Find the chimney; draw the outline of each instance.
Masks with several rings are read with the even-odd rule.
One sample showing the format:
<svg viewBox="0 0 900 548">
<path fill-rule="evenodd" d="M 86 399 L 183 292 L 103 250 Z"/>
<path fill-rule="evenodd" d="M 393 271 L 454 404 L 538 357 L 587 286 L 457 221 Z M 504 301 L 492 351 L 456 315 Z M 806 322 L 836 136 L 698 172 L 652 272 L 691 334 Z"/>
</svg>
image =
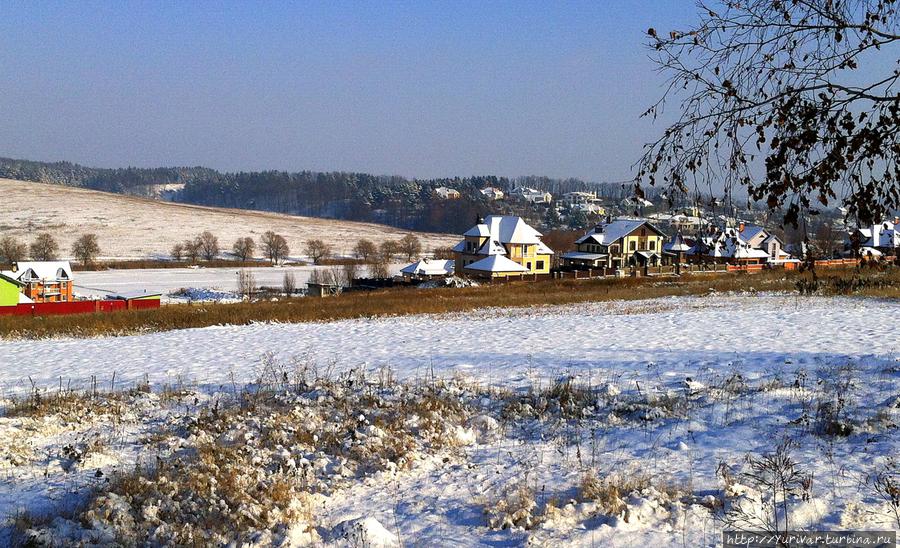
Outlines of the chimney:
<svg viewBox="0 0 900 548">
<path fill-rule="evenodd" d="M 745 228 L 745 224 L 742 220 L 739 224 L 739 232 L 743 232 Z"/>
<path fill-rule="evenodd" d="M 900 216 L 896 216 L 895 215 L 893 224 L 896 226 L 896 225 L 900 225 Z"/>
</svg>

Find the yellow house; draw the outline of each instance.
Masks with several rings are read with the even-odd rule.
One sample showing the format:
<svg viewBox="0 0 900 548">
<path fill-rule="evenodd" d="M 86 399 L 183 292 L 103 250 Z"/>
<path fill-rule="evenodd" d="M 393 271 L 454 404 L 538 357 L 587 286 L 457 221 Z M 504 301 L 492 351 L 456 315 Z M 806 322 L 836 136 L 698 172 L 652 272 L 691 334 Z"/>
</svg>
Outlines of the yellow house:
<svg viewBox="0 0 900 548">
<path fill-rule="evenodd" d="M 590 232 L 576 240 L 576 251 L 563 254 L 561 258 L 565 266 L 596 268 L 621 268 L 629 266 L 659 265 L 662 257 L 665 235 L 655 226 L 643 219 L 617 219 L 610 222 L 599 224 Z"/>
<path fill-rule="evenodd" d="M 455 272 L 485 277 L 505 277 L 513 275 L 517 276 L 527 274 L 546 274 L 550 272 L 552 250 L 541 241 L 541 234 L 518 217 L 494 215 L 481 220 L 464 234 L 464 240 L 458 243 L 453 249 L 455 257 Z"/>
</svg>

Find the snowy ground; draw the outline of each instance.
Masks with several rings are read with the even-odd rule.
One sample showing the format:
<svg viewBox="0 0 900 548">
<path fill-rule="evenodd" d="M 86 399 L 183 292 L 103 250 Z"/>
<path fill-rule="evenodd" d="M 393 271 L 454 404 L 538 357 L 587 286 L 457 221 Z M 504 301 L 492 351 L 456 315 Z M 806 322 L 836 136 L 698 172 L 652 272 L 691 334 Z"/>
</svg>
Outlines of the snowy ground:
<svg viewBox="0 0 900 548">
<path fill-rule="evenodd" d="M 462 379 L 473 388 L 472 411 L 493 417 L 500 425 L 470 420 L 471 439 L 456 449 L 424 456 L 410 471 L 389 470 L 370 475 L 317 501 L 314 519 L 325 531 L 351 518 L 373 518 L 404 544 L 477 545 L 717 545 L 724 518 L 718 500 L 766 513 L 758 491 L 741 484 L 744 455 L 769 453 L 782 439 L 792 439 L 791 457 L 812 477 L 810 496 L 794 501 L 790 519 L 794 527 L 827 529 L 898 528 L 869 481 L 878 470 L 895 470 L 887 459 L 900 453 L 900 338 L 893 335 L 900 304 L 889 301 L 762 294 L 686 297 L 513 310 L 486 310 L 447 316 L 419 316 L 313 324 L 228 326 L 115 338 L 0 342 L 0 355 L 7 367 L 0 369 L 0 396 L 26 393 L 32 386 L 87 385 L 95 374 L 106 385 L 114 371 L 120 386 L 148 380 L 153 387 L 189 382 L 206 395 L 260 378 L 264 364 L 279 363 L 288 369 L 304 366 L 331 374 L 364 369 L 373 379 L 389 368 L 402 380 L 421 383 L 435 377 Z M 89 484 L 89 479 L 54 470 L 41 488 L 41 466 L 51 459 L 47 455 L 36 464 L 11 465 L 0 487 L 0 510 L 9 516 L 24 504 L 39 505 L 50 495 L 44 491 L 73 492 L 66 482 Z M 587 473 L 604 479 L 619 475 L 652 477 L 652 486 L 621 495 L 628 510 L 614 516 L 579 495 L 578 486 Z M 564 420 L 551 404 L 546 414 L 531 415 L 547 401 L 529 398 L 534 391 L 552 386 L 562 375 L 589 389 L 591 401 Z M 502 508 L 524 490 L 535 501 L 533 525 L 501 529 L 488 526 Z M 823 414 L 840 398 L 839 426 L 848 430 L 839 436 L 822 434 Z M 28 434 L 4 420 L 0 436 L 28 438 Z M 59 441 L 47 436 L 31 443 L 37 454 Z M 122 453 L 126 447 L 143 424 L 123 429 Z M 720 464 L 730 466 L 737 481 L 723 482 Z M 147 414 L 157 421 L 161 411 Z"/>
<path fill-rule="evenodd" d="M 236 296 L 239 268 L 172 268 L 170 269 L 133 269 L 77 272 L 75 276 L 75 290 L 78 295 L 102 297 L 113 294 L 161 293 L 165 302 L 180 302 L 186 299 L 170 295 L 181 289 L 191 289 L 206 290 L 207 298 L 201 300 L 233 300 Z M 278 288 L 282 286 L 284 275 L 289 272 L 293 274 L 298 288 L 303 288 L 314 269 L 324 270 L 341 267 L 289 266 L 285 267 L 271 267 L 249 268 L 257 285 Z M 393 264 L 389 269 L 392 275 L 397 274 L 405 264 Z"/>
<path fill-rule="evenodd" d="M 250 236 L 258 242 L 264 232 L 272 230 L 285 236 L 293 255 L 300 255 L 307 239 L 318 238 L 331 245 L 337 254 L 348 255 L 359 238 L 371 239 L 376 244 L 389 239 L 396 240 L 409 232 L 383 225 L 284 215 L 256 211 L 206 207 L 173 203 L 56 185 L 0 179 L 0 230 L 5 234 L 29 241 L 37 231 L 48 231 L 60 242 L 62 257 L 71 257 L 71 245 L 79 235 L 90 232 L 98 235 L 102 258 L 119 259 L 141 259 L 151 257 L 168 257 L 173 244 L 195 237 L 205 230 L 213 231 L 224 250 L 229 250 L 236 238 Z M 425 250 L 456 244 L 459 238 L 453 235 L 418 233 Z"/>
</svg>

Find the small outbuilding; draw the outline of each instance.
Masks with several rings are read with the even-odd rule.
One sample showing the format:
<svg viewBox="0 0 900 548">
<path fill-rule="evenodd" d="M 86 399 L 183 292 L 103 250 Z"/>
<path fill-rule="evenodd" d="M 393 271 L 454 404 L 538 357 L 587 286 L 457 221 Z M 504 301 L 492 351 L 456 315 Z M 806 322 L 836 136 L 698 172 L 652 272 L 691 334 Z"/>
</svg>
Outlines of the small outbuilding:
<svg viewBox="0 0 900 548">
<path fill-rule="evenodd" d="M 428 280 L 447 277 L 453 275 L 455 268 L 455 260 L 433 259 L 424 258 L 399 270 L 405 280 Z"/>
</svg>

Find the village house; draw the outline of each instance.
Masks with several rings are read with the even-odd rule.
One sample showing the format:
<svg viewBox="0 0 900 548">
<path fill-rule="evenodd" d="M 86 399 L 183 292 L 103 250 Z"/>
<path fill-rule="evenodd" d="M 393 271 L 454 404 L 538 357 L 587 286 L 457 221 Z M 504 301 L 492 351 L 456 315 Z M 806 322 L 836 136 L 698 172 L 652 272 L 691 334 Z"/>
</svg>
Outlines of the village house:
<svg viewBox="0 0 900 548">
<path fill-rule="evenodd" d="M 709 262 L 745 265 L 756 264 L 764 264 L 769 261 L 769 253 L 753 246 L 742 237 L 739 228 L 729 227 L 723 230 L 714 229 L 711 234 L 703 235 L 697 238 L 694 245 L 685 253 L 691 262 Z"/>
<path fill-rule="evenodd" d="M 480 190 L 481 194 L 486 197 L 490 200 L 500 200 L 504 198 L 505 194 L 501 189 L 493 187 L 487 187 Z"/>
<path fill-rule="evenodd" d="M 439 278 L 443 278 L 453 275 L 455 267 L 455 260 L 432 259 L 424 258 L 416 262 L 401 269 L 401 274 L 404 279 L 409 281 L 416 280 L 429 280 Z"/>
<path fill-rule="evenodd" d="M 663 232 L 644 219 L 617 219 L 600 224 L 576 241 L 576 251 L 566 253 L 561 256 L 563 266 L 586 268 L 612 268 L 617 269 L 629 266 L 651 266 L 660 264 L 665 236 Z"/>
<path fill-rule="evenodd" d="M 12 304 L 29 303 L 74 302 L 73 287 L 73 276 L 70 264 L 66 261 L 50 261 L 38 262 L 14 262 L 12 270 L 0 272 L 6 284 L 5 292 L 10 292 L 9 283 L 17 284 L 21 295 L 19 302 Z"/>
<path fill-rule="evenodd" d="M 687 239 L 679 232 L 672 240 L 664 244 L 663 249 L 663 254 L 669 258 L 669 263 L 674 264 L 678 267 L 685 262 L 685 257 L 694 244 L 693 240 Z"/>
<path fill-rule="evenodd" d="M 859 252 L 859 256 L 868 256 L 879 257 L 883 255 L 889 255 L 896 256 L 900 250 L 900 217 L 895 217 L 893 222 L 886 220 L 865 228 L 858 228 L 850 234 L 851 247 Z"/>
<path fill-rule="evenodd" d="M 520 194 L 522 198 L 532 204 L 548 204 L 552 202 L 552 195 L 548 192 L 525 187 L 525 188 L 520 189 Z"/>
<path fill-rule="evenodd" d="M 784 243 L 777 235 L 770 233 L 763 227 L 756 225 L 748 224 L 741 222 L 739 225 L 738 231 L 742 239 L 746 241 L 751 247 L 762 250 L 768 254 L 768 258 L 767 262 L 771 264 L 783 264 L 792 260 L 791 255 L 784 250 Z"/>
<path fill-rule="evenodd" d="M 457 190 L 449 187 L 440 186 L 435 188 L 434 191 L 435 195 L 441 199 L 448 200 L 458 199 L 462 196 Z"/>
<path fill-rule="evenodd" d="M 563 194 L 561 201 L 562 204 L 572 207 L 578 204 L 597 203 L 599 200 L 595 192 L 574 191 Z"/>
<path fill-rule="evenodd" d="M 464 239 L 454 247 L 456 273 L 491 278 L 530 274 L 549 274 L 553 251 L 541 241 L 541 234 L 517 216 L 506 216 L 494 215 L 481 220 L 464 234 Z"/>
</svg>

